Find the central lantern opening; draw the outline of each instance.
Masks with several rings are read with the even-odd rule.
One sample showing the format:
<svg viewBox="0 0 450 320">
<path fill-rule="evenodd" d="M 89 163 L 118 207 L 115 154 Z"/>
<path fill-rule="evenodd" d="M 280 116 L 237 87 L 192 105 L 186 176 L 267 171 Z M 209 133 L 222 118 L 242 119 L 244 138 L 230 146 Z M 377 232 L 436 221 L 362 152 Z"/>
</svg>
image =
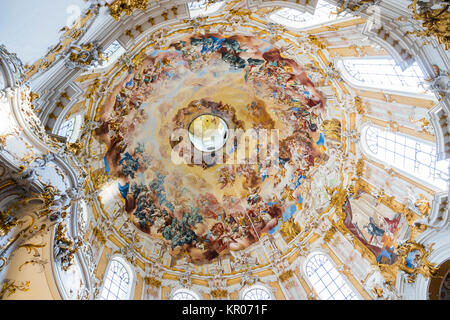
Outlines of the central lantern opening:
<svg viewBox="0 0 450 320">
<path fill-rule="evenodd" d="M 195 148 L 203 152 L 208 152 L 208 153 L 216 151 L 222 148 L 225 144 L 227 140 L 228 136 L 228 126 L 226 122 L 221 118 L 217 116 L 210 114 L 204 114 L 194 119 L 189 126 L 189 136 L 191 141 Z"/>
</svg>

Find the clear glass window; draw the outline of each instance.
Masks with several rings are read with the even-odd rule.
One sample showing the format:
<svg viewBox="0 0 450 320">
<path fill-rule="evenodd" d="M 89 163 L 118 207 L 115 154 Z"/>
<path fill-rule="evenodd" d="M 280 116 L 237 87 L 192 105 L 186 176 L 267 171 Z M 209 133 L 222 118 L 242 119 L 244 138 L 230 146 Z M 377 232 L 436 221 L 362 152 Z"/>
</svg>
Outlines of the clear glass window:
<svg viewBox="0 0 450 320">
<path fill-rule="evenodd" d="M 213 2 L 209 0 L 199 0 L 197 1 L 189 2 L 188 5 L 189 10 L 191 18 L 193 18 L 199 16 L 205 16 L 213 13 L 219 10 L 223 6 L 224 2 L 224 1 Z"/>
<path fill-rule="evenodd" d="M 354 82 L 358 85 L 379 89 L 385 89 L 414 92 L 418 94 L 428 94 L 430 93 L 427 87 L 424 83 L 425 76 L 419 66 L 416 62 L 404 71 L 403 72 L 393 59 L 389 58 L 355 58 L 353 59 L 343 59 L 342 61 L 345 68 L 348 73 L 354 80 Z"/>
<path fill-rule="evenodd" d="M 394 133 L 382 128 L 371 126 L 367 128 L 364 136 L 364 140 L 370 155 L 391 166 L 404 171 L 443 190 L 448 189 L 449 171 L 449 166 L 447 161 L 437 161 L 436 147 L 429 143 L 417 140 L 413 137 L 406 136 L 400 133 Z"/>
<path fill-rule="evenodd" d="M 91 69 L 101 68 L 105 68 L 108 67 L 116 62 L 126 51 L 122 46 L 116 39 L 115 41 L 110 44 L 102 53 L 104 58 L 105 58 L 105 61 L 103 61 L 99 64 L 97 64 L 91 67 Z"/>
<path fill-rule="evenodd" d="M 352 15 L 344 13 L 339 16 L 337 14 L 337 7 L 323 0 L 319 0 L 315 10 L 314 15 L 307 12 L 303 12 L 290 8 L 284 8 L 277 11 L 270 15 L 269 18 L 275 22 L 289 27 L 296 28 L 307 28 L 312 26 L 321 24 L 333 21 L 339 18 L 344 18 Z"/>
<path fill-rule="evenodd" d="M 173 294 L 172 299 L 173 300 L 200 300 L 197 294 L 194 292 L 190 290 L 184 289 L 179 289 Z"/>
<path fill-rule="evenodd" d="M 272 300 L 271 294 L 270 293 L 267 289 L 262 286 L 255 285 L 245 290 L 242 296 L 243 296 L 243 300 Z"/>
<path fill-rule="evenodd" d="M 315 254 L 307 261 L 306 268 L 306 273 L 315 291 L 322 300 L 356 300 L 359 298 L 348 285 L 341 274 L 337 271 L 327 256 L 320 254 Z"/>
<path fill-rule="evenodd" d="M 63 123 L 60 128 L 58 134 L 59 136 L 66 137 L 68 141 L 70 139 L 73 133 L 75 125 L 75 118 L 71 118 Z"/>
<path fill-rule="evenodd" d="M 129 299 L 131 291 L 131 277 L 128 270 L 122 261 L 116 258 L 111 261 L 111 262 L 107 272 L 101 294 L 101 300 L 125 300 Z"/>
</svg>

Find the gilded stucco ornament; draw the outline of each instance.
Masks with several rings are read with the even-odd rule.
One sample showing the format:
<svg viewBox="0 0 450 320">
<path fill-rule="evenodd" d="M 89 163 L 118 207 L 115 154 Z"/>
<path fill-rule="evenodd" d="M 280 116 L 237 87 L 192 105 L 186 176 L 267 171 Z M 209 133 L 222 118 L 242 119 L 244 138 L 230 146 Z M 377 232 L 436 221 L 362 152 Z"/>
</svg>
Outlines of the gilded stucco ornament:
<svg viewBox="0 0 450 320">
<path fill-rule="evenodd" d="M 423 245 L 411 240 L 408 240 L 402 245 L 398 247 L 399 258 L 396 263 L 397 267 L 408 274 L 408 283 L 414 283 L 418 274 L 422 274 L 425 278 L 429 278 L 436 275 L 438 271 L 436 264 L 429 262 L 427 258 L 432 250 L 433 244 L 429 245 L 426 247 Z"/>
<path fill-rule="evenodd" d="M 410 122 L 412 123 L 416 123 L 420 125 L 421 131 L 421 132 L 425 133 L 429 133 L 431 129 L 432 131 L 433 129 L 430 125 L 430 123 L 427 118 L 424 117 L 419 119 L 415 120 L 411 117 L 410 118 Z M 418 130 L 419 132 L 419 129 Z"/>
<path fill-rule="evenodd" d="M 82 244 L 81 237 L 74 240 L 70 239 L 67 235 L 67 230 L 65 224 L 61 223 L 56 227 L 55 234 L 54 244 L 53 251 L 54 257 L 60 266 L 62 270 L 66 271 L 73 265 L 74 261 L 74 255 L 79 249 Z"/>
<path fill-rule="evenodd" d="M 107 6 L 110 10 L 110 15 L 117 21 L 119 21 L 121 16 L 123 13 L 128 16 L 130 16 L 134 10 L 138 10 L 145 11 L 148 5 L 149 1 L 150 0 L 117 0 L 110 4 L 107 4 Z"/>
<path fill-rule="evenodd" d="M 26 261 L 17 268 L 19 269 L 17 270 L 22 271 L 23 267 L 27 265 L 36 265 L 40 267 L 41 273 L 45 271 L 45 265 L 48 264 L 48 260 L 47 259 L 33 258 L 33 259 Z"/>
<path fill-rule="evenodd" d="M 10 209 L 5 212 L 4 211 L 0 211 L 0 237 L 2 237 L 6 236 L 13 227 L 17 225 L 17 220 L 11 213 L 11 209 Z"/>
<path fill-rule="evenodd" d="M 103 169 L 100 168 L 92 172 L 91 177 L 91 179 L 93 183 L 95 189 L 100 189 L 107 183 L 108 179 L 108 177 L 106 173 Z"/>
<path fill-rule="evenodd" d="M 15 293 L 17 290 L 25 292 L 29 291 L 30 287 L 30 281 L 23 282 L 20 284 L 15 284 L 15 281 L 9 280 L 5 280 L 2 285 L 0 293 L 0 299 L 4 299 L 2 298 L 8 297 Z"/>
<path fill-rule="evenodd" d="M 187 19 L 183 20 L 183 22 L 189 25 L 193 28 L 193 34 L 198 34 L 196 33 L 204 34 L 206 30 L 199 28 L 207 22 L 208 18 L 207 16 L 198 16 L 196 17 L 191 19 Z"/>
<path fill-rule="evenodd" d="M 280 227 L 281 232 L 283 235 L 287 240 L 287 242 L 289 242 L 295 238 L 300 231 L 300 230 L 299 226 L 295 223 L 294 218 L 289 218 L 291 219 L 288 219 L 281 224 L 281 229 Z"/>
<path fill-rule="evenodd" d="M 362 98 L 357 96 L 357 97 L 354 98 L 354 103 L 356 110 L 359 115 L 364 115 L 366 112 L 366 108 L 364 108 L 368 105 L 365 105 L 362 99 Z"/>
<path fill-rule="evenodd" d="M 246 286 L 250 286 L 256 283 L 256 279 L 252 276 L 252 271 L 247 269 L 242 275 L 241 279 L 240 284 L 242 287 Z"/>
<path fill-rule="evenodd" d="M 96 44 L 90 43 L 83 45 L 74 45 L 70 46 L 67 56 L 68 56 L 68 60 L 65 64 L 70 68 L 74 69 L 76 68 L 80 68 L 84 70 L 89 70 L 89 68 L 94 67 L 100 66 L 106 59 L 103 55 L 98 48 Z"/>
<path fill-rule="evenodd" d="M 337 6 L 338 8 L 337 14 L 338 13 L 339 14 L 346 11 L 349 11 L 357 13 L 367 10 L 373 6 L 378 5 L 383 0 L 340 0 Z"/>
<path fill-rule="evenodd" d="M 448 71 L 442 70 L 437 66 L 433 64 L 432 68 L 433 66 L 434 75 L 429 78 L 425 79 L 425 83 L 433 90 L 438 92 L 441 96 L 442 98 L 449 94 L 450 94 L 450 74 Z"/>
<path fill-rule="evenodd" d="M 215 290 L 211 290 L 211 296 L 216 299 L 226 299 L 228 296 L 228 291 L 224 289 L 213 289 Z"/>
<path fill-rule="evenodd" d="M 291 270 L 287 270 L 285 271 L 279 275 L 279 278 L 281 282 L 285 282 L 292 278 L 294 276 L 294 272 Z"/>
<path fill-rule="evenodd" d="M 156 288 L 160 288 L 162 283 L 161 282 L 161 281 L 153 277 L 145 277 L 145 284 L 152 287 Z"/>
<path fill-rule="evenodd" d="M 37 244 L 27 243 L 19 246 L 19 248 L 23 248 L 22 247 L 26 249 L 28 254 L 34 253 L 33 254 L 34 257 L 39 257 L 40 255 L 38 249 L 44 248 L 46 246 L 45 242 L 44 244 Z"/>
<path fill-rule="evenodd" d="M 427 2 L 423 1 L 413 0 L 411 4 L 408 7 L 413 11 L 413 19 L 420 21 L 422 21 L 422 27 L 425 31 L 411 31 L 406 34 L 413 34 L 420 37 L 424 36 L 429 37 L 433 36 L 436 37 L 438 42 L 444 46 L 446 50 L 450 50 L 450 13 L 448 1 L 433 1 Z"/>
<path fill-rule="evenodd" d="M 337 119 L 332 119 L 330 120 L 324 120 L 321 125 L 321 129 L 324 131 L 326 138 L 333 139 L 331 140 L 341 141 L 341 122 Z"/>
<path fill-rule="evenodd" d="M 430 215 L 431 211 L 431 206 L 430 202 L 426 197 L 424 194 L 419 194 L 419 197 L 421 197 L 414 202 L 414 206 L 416 207 L 423 217 L 427 217 Z"/>
<path fill-rule="evenodd" d="M 211 266 L 210 271 L 212 274 L 212 279 L 209 280 L 209 286 L 211 289 L 210 294 L 211 292 L 212 297 L 216 299 L 226 299 L 228 296 L 228 292 L 225 288 L 227 287 L 226 283 L 226 279 L 223 276 L 224 271 L 222 266 L 220 265 L 215 265 Z"/>
</svg>

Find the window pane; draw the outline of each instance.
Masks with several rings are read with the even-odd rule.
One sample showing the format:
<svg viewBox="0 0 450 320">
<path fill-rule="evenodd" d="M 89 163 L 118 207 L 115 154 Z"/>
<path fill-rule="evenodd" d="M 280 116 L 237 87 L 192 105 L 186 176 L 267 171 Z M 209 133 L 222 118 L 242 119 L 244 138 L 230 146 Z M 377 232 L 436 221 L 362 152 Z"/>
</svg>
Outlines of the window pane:
<svg viewBox="0 0 450 320">
<path fill-rule="evenodd" d="M 261 286 L 254 286 L 244 291 L 243 296 L 243 300 L 271 300 L 271 295 L 267 289 Z"/>
<path fill-rule="evenodd" d="M 369 152 L 374 157 L 387 164 L 409 173 L 415 177 L 432 184 L 441 189 L 447 190 L 448 186 L 447 182 L 449 178 L 448 171 L 448 162 L 444 162 L 437 165 L 436 147 L 429 143 L 420 141 L 408 136 L 395 132 L 390 132 L 381 128 L 371 126 L 366 130 L 365 138 Z"/>
<path fill-rule="evenodd" d="M 217 11 L 221 8 L 224 3 L 224 1 L 220 1 L 213 3 L 209 3 L 209 1 L 207 0 L 200 0 L 196 1 L 190 2 L 189 1 L 188 6 L 191 18 L 193 18 L 199 16 L 205 16 L 213 13 Z"/>
<path fill-rule="evenodd" d="M 65 137 L 68 139 L 70 138 L 74 130 L 75 122 L 75 118 L 71 118 L 63 123 L 60 128 L 58 134 L 60 136 Z"/>
<path fill-rule="evenodd" d="M 324 0 L 319 0 L 313 15 L 312 14 L 289 8 L 284 8 L 277 11 L 270 15 L 270 19 L 277 23 L 285 25 L 289 27 L 296 28 L 305 28 L 324 23 L 330 22 L 336 20 L 340 18 L 351 16 L 349 13 L 344 13 L 339 16 L 337 14 L 337 8 L 333 5 Z"/>
<path fill-rule="evenodd" d="M 131 288 L 130 283 L 130 277 L 129 273 L 126 268 L 121 262 L 116 259 L 111 261 L 103 286 L 101 295 L 101 299 L 108 300 L 120 300 L 127 299 L 130 293 Z"/>
<path fill-rule="evenodd" d="M 334 267 L 329 259 L 324 255 L 320 254 L 316 254 L 307 261 L 306 268 L 306 273 L 315 290 L 321 299 L 326 300 L 332 300 L 357 299 L 357 297 L 345 281 L 342 276 Z"/>
<path fill-rule="evenodd" d="M 173 300 L 198 300 L 198 299 L 197 295 L 193 292 L 189 290 L 185 289 L 180 289 L 173 294 L 172 299 Z"/>
<path fill-rule="evenodd" d="M 403 91 L 410 91 L 418 93 L 428 94 L 430 93 L 424 81 L 425 77 L 417 63 L 413 64 L 403 72 L 393 59 L 389 58 L 355 58 L 353 59 L 346 59 L 342 60 L 345 68 L 358 84 L 378 89 L 389 89 Z"/>
</svg>

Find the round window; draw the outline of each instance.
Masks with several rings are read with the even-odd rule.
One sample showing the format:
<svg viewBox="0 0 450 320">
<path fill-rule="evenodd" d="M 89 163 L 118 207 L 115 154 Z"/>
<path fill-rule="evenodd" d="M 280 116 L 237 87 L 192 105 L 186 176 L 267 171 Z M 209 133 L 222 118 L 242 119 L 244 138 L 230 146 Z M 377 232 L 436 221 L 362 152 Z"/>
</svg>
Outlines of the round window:
<svg viewBox="0 0 450 320">
<path fill-rule="evenodd" d="M 227 140 L 228 136 L 228 127 L 225 121 L 221 118 L 217 116 L 209 114 L 205 114 L 198 117 L 194 119 L 191 123 L 189 127 L 189 136 L 191 141 L 195 148 L 203 152 L 213 152 L 218 150 L 222 148 L 225 144 Z"/>
</svg>

